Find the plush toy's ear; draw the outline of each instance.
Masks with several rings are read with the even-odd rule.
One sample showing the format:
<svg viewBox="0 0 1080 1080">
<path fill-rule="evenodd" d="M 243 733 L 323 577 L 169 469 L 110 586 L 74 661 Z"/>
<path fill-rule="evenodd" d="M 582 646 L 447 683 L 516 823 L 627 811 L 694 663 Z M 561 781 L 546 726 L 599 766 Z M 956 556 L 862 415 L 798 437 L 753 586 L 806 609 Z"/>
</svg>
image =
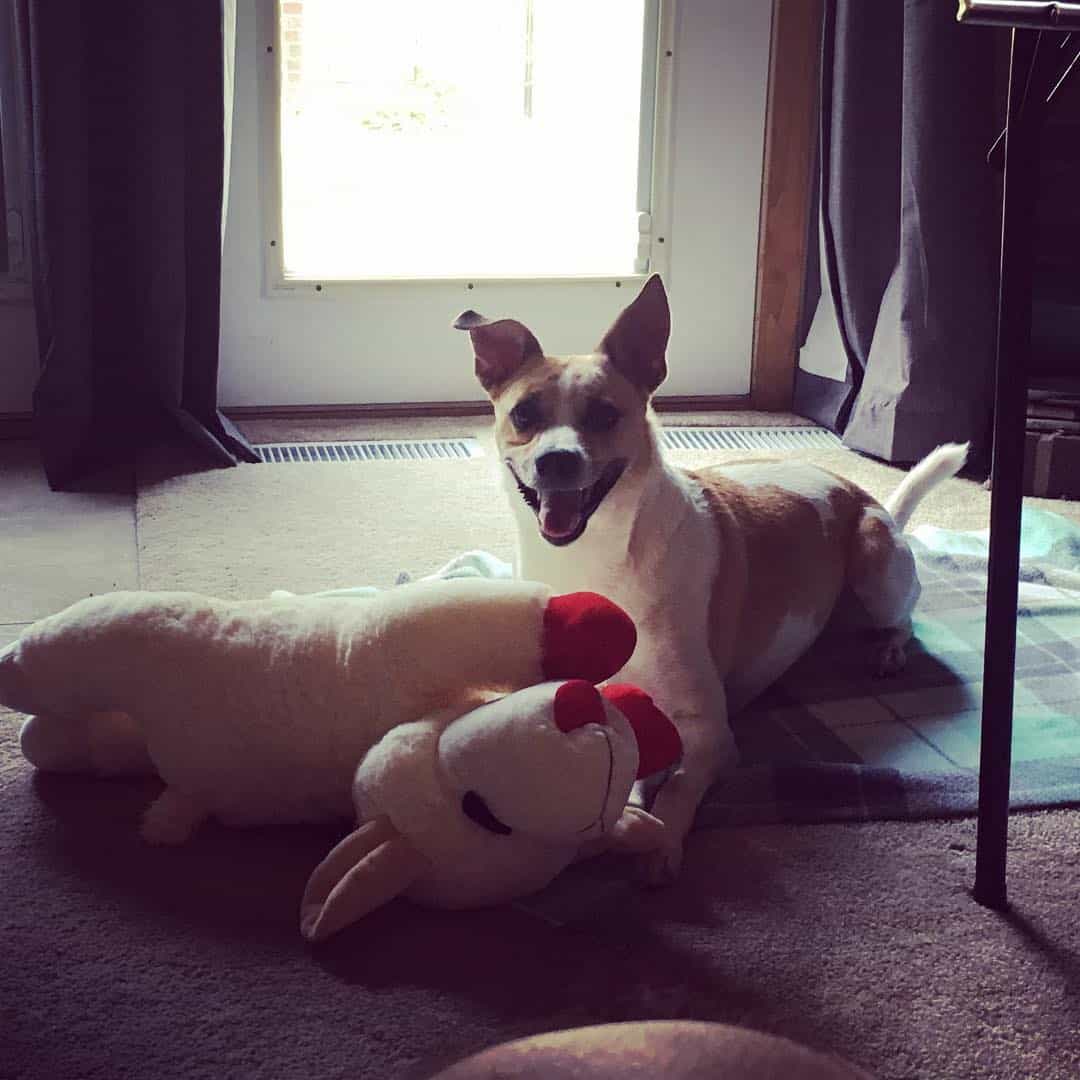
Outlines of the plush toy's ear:
<svg viewBox="0 0 1080 1080">
<path fill-rule="evenodd" d="M 425 872 L 431 869 L 431 863 L 383 817 L 362 825 L 339 843 L 315 870 L 308 881 L 301 904 L 301 933 L 309 941 L 316 942 L 324 940 L 400 894 Z"/>
</svg>

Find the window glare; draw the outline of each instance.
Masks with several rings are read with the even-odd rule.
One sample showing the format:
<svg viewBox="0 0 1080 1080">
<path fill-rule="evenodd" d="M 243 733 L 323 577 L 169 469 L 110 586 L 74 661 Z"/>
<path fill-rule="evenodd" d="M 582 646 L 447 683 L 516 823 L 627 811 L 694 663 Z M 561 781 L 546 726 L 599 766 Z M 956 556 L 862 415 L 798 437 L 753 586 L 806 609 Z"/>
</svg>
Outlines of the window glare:
<svg viewBox="0 0 1080 1080">
<path fill-rule="evenodd" d="M 644 0 L 280 0 L 282 252 L 286 277 L 328 279 L 614 275 L 632 272 L 637 248 L 637 191 Z"/>
</svg>

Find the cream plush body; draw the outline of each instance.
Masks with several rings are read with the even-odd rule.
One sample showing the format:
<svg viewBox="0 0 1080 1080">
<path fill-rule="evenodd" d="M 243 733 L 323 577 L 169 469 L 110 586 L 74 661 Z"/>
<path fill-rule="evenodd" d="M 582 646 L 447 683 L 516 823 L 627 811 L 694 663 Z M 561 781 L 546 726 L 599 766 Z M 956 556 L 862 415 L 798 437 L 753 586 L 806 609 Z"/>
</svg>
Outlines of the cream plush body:
<svg viewBox="0 0 1080 1080">
<path fill-rule="evenodd" d="M 38 768 L 103 774 L 157 773 L 168 787 L 146 816 L 146 838 L 164 843 L 182 841 L 202 819 L 212 816 L 229 825 L 343 819 L 353 816 L 351 786 L 356 767 L 370 748 L 391 729 L 440 709 L 472 707 L 481 695 L 505 693 L 564 673 L 544 664 L 552 632 L 548 587 L 516 582 L 456 581 L 409 584 L 365 600 L 295 596 L 233 603 L 186 593 L 115 593 L 82 601 L 33 625 L 0 656 L 0 702 L 33 715 L 21 734 L 24 754 Z M 607 615 L 626 632 L 624 616 Z"/>
<path fill-rule="evenodd" d="M 539 889 L 579 855 L 606 848 L 652 850 L 663 830 L 654 817 L 625 805 L 635 777 L 670 766 L 680 753 L 677 732 L 644 694 L 631 687 L 594 688 L 630 658 L 637 635 L 624 611 L 594 592 L 554 596 L 546 586 L 511 581 L 459 580 L 415 583 L 368 598 L 284 596 L 236 604 L 187 593 L 117 593 L 86 600 L 35 624 L 0 654 L 0 703 L 31 715 L 21 731 L 23 754 L 39 769 L 103 775 L 157 774 L 167 786 L 144 817 L 143 834 L 151 842 L 180 843 L 209 816 L 230 825 L 358 819 L 359 824 L 313 873 L 301 906 L 301 927 L 308 939 L 321 940 L 399 893 L 435 906 L 464 907 L 498 902 Z"/>
</svg>

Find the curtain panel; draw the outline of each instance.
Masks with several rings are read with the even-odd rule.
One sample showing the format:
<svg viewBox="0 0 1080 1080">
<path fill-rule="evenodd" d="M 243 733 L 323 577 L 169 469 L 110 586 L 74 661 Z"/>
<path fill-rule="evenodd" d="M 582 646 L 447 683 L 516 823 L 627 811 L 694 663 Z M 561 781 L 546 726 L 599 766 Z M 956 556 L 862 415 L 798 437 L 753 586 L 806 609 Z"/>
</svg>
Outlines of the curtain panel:
<svg viewBox="0 0 1080 1080">
<path fill-rule="evenodd" d="M 989 435 L 994 351 L 999 224 L 995 212 L 995 176 L 985 157 L 995 133 L 994 36 L 967 33 L 955 22 L 955 5 L 943 0 L 827 0 L 823 30 L 817 214 L 809 248 L 801 347 L 796 375 L 795 409 L 838 431 L 848 446 L 890 462 L 911 463 L 942 442 L 971 440 L 977 456 L 985 451 Z"/>
<path fill-rule="evenodd" d="M 17 61 L 29 168 L 28 234 L 41 366 L 32 404 L 45 471 L 53 488 L 74 487 L 100 467 L 131 459 L 141 445 L 175 435 L 190 449 L 192 463 L 227 465 L 258 459 L 250 445 L 217 407 L 221 245 L 226 152 L 225 44 L 230 10 L 218 0 L 114 0 L 107 4 L 85 0 L 15 0 Z"/>
</svg>

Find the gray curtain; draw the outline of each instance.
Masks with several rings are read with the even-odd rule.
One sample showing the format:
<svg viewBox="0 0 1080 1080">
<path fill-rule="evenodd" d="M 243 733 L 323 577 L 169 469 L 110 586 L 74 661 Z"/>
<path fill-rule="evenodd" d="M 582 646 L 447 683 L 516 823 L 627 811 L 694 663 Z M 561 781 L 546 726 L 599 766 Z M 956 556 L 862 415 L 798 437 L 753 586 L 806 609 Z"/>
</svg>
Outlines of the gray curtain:
<svg viewBox="0 0 1080 1080">
<path fill-rule="evenodd" d="M 170 437 L 189 450 L 192 467 L 258 460 L 249 443 L 217 408 L 221 243 L 225 162 L 225 43 L 230 23 L 221 0 L 15 0 L 18 63 L 29 172 L 28 234 L 41 366 L 32 404 L 45 472 L 53 488 L 78 487 L 102 467 L 131 460 L 141 445 Z"/>
<path fill-rule="evenodd" d="M 850 447 L 891 462 L 912 462 L 941 442 L 972 440 L 979 454 L 988 442 L 994 349 L 998 237 L 994 174 L 984 161 L 994 131 L 993 35 L 972 34 L 956 24 L 953 0 L 827 0 L 822 43 L 821 115 L 816 200 L 819 210 L 810 244 L 795 409 L 836 430 Z"/>
</svg>

